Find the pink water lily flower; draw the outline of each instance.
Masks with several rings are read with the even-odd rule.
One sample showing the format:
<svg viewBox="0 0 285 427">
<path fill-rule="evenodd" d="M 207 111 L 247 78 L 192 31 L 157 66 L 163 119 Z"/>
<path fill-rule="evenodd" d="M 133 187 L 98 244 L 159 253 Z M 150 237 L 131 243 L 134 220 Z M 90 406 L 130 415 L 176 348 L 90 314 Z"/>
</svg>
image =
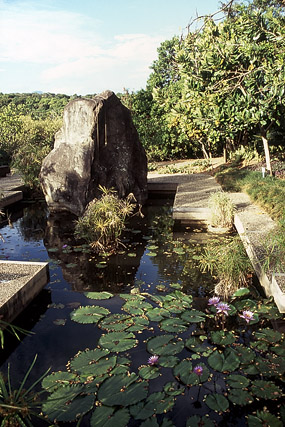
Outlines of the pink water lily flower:
<svg viewBox="0 0 285 427">
<path fill-rule="evenodd" d="M 156 364 L 158 362 L 159 356 L 155 355 L 150 357 L 149 356 L 148 363 L 148 364 L 152 366 Z"/>
<path fill-rule="evenodd" d="M 218 297 L 213 297 L 208 300 L 208 305 L 212 305 L 216 306 L 220 301 L 220 298 Z"/>
<path fill-rule="evenodd" d="M 217 313 L 219 313 L 223 314 L 228 315 L 228 311 L 230 310 L 230 306 L 227 303 L 221 302 L 216 305 Z"/>
<path fill-rule="evenodd" d="M 198 374 L 196 375 L 201 376 L 203 372 L 203 367 L 199 365 L 195 366 L 193 370 L 195 374 Z"/>
<path fill-rule="evenodd" d="M 254 313 L 248 310 L 246 310 L 242 312 L 243 313 L 239 315 L 241 318 L 246 319 L 244 320 L 248 323 L 252 320 L 254 319 Z"/>
</svg>

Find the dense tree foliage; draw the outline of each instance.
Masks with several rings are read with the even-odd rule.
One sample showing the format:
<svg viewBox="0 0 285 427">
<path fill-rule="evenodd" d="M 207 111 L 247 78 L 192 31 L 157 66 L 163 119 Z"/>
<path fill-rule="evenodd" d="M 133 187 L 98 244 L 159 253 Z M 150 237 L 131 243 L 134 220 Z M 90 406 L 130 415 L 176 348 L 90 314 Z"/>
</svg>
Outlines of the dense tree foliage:
<svg viewBox="0 0 285 427">
<path fill-rule="evenodd" d="M 130 94 L 134 118 L 149 156 L 153 157 L 154 149 L 149 149 L 155 139 L 156 157 L 164 158 L 183 157 L 204 154 L 205 158 L 212 154 L 220 154 L 224 148 L 235 150 L 241 145 L 261 148 L 263 144 L 267 160 L 267 166 L 270 171 L 268 139 L 271 145 L 280 146 L 280 138 L 285 134 L 284 109 L 285 50 L 284 1 L 274 1 L 255 0 L 246 4 L 232 1 L 222 6 L 223 19 L 216 19 L 216 15 L 205 17 L 199 21 L 198 29 L 191 31 L 191 25 L 186 36 L 163 42 L 158 50 L 158 58 L 153 64 L 144 97 L 148 99 L 148 119 L 155 127 L 141 129 L 144 122 L 141 112 L 143 108 L 141 96 L 137 94 Z"/>
<path fill-rule="evenodd" d="M 195 19 L 188 29 L 187 34 L 164 41 L 158 49 L 158 56 L 151 66 L 151 72 L 145 88 L 137 92 L 118 94 L 122 101 L 132 112 L 133 119 L 150 160 L 158 160 L 219 155 L 226 150 L 234 151 L 242 146 L 264 151 L 270 172 L 270 152 L 279 150 L 284 153 L 285 115 L 285 4 L 284 0 L 232 0 L 221 5 L 221 10 L 213 15 Z M 0 94 L 0 162 L 12 162 L 26 177 L 26 181 L 30 186 L 37 185 L 37 175 L 42 159 L 52 147 L 55 132 L 60 126 L 63 109 L 69 100 L 78 97 L 56 94 Z"/>
</svg>

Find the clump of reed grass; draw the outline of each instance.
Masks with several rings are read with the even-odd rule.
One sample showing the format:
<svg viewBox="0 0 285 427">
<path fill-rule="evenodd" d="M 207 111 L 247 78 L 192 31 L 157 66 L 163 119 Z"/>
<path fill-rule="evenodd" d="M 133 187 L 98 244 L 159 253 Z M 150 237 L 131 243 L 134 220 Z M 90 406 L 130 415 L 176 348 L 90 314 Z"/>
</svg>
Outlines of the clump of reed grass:
<svg viewBox="0 0 285 427">
<path fill-rule="evenodd" d="M 126 199 L 119 199 L 114 189 L 108 189 L 104 187 L 100 186 L 102 194 L 101 198 L 97 198 L 89 203 L 83 215 L 77 220 L 75 228 L 75 235 L 83 239 L 89 243 L 93 250 L 97 253 L 107 251 L 115 252 L 115 251 L 120 243 L 120 237 L 125 225 L 126 218 L 134 212 L 136 200 L 131 192 Z"/>
<path fill-rule="evenodd" d="M 218 239 L 210 239 L 207 243 L 200 257 L 200 267 L 203 272 L 209 271 L 211 275 L 219 280 L 219 281 L 215 287 L 215 293 L 226 300 L 241 287 L 247 287 L 248 276 L 252 271 L 252 266 L 244 248 L 243 244 L 238 236 L 231 236 Z"/>
<path fill-rule="evenodd" d="M 228 195 L 222 191 L 217 191 L 219 192 L 212 193 L 209 198 L 210 222 L 211 226 L 215 227 L 232 228 L 233 224 L 234 212 L 234 206 Z"/>
</svg>

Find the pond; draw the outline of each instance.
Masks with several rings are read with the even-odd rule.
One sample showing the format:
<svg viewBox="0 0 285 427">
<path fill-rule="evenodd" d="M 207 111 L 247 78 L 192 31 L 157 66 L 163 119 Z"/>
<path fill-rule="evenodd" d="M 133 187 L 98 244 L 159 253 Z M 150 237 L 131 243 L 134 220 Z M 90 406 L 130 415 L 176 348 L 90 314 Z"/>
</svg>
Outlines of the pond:
<svg viewBox="0 0 285 427">
<path fill-rule="evenodd" d="M 73 237 L 74 218 L 67 216 L 48 217 L 45 203 L 25 205 L 17 220 L 15 212 L 10 225 L 3 226 L 1 230 L 4 240 L 1 244 L 0 255 L 2 259 L 36 261 L 48 261 L 50 266 L 50 283 L 14 323 L 30 331 L 29 335 L 22 337 L 21 342 L 5 335 L 5 347 L 1 354 L 1 371 L 6 372 L 10 363 L 13 387 L 17 387 L 37 354 L 37 359 L 26 383 L 31 384 L 49 368 L 49 373 L 41 385 L 47 390 L 43 411 L 52 420 L 57 420 L 60 425 L 76 425 L 75 419 L 81 419 L 81 426 L 178 426 L 219 425 L 230 426 L 260 425 L 267 420 L 281 426 L 284 370 L 284 335 L 274 329 L 280 316 L 276 308 L 270 301 L 262 299 L 255 290 L 244 290 L 219 311 L 216 301 L 209 305 L 209 298 L 213 296 L 213 279 L 198 268 L 199 255 L 208 236 L 205 232 L 184 230 L 175 233 L 171 216 L 172 200 L 162 200 L 159 204 L 150 201 L 143 209 L 143 217 L 134 217 L 129 221 L 118 255 L 95 256 L 84 243 L 78 244 Z M 33 426 L 48 425 L 45 421 L 33 419 Z M 244 311 L 252 314 L 245 320 Z"/>
</svg>

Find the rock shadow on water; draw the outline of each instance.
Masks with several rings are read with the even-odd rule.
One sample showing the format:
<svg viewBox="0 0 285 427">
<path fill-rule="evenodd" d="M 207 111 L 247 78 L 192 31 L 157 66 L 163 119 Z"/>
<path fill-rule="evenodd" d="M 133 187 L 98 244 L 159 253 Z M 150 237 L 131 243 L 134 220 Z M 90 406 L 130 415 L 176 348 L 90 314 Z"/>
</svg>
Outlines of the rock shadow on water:
<svg viewBox="0 0 285 427">
<path fill-rule="evenodd" d="M 60 265 L 65 280 L 71 284 L 72 290 L 81 292 L 100 291 L 107 291 L 115 293 L 129 291 L 130 286 L 134 283 L 136 274 L 145 250 L 146 242 L 141 235 L 143 233 L 135 234 L 132 229 L 127 229 L 123 234 L 121 239 L 122 243 L 116 253 L 108 256 L 100 256 L 95 254 L 92 250 L 89 245 L 82 241 L 77 240 L 74 236 L 75 225 L 77 217 L 74 215 L 66 213 L 54 214 L 48 217 L 44 240 L 44 244 L 49 254 L 50 258 Z"/>
</svg>

